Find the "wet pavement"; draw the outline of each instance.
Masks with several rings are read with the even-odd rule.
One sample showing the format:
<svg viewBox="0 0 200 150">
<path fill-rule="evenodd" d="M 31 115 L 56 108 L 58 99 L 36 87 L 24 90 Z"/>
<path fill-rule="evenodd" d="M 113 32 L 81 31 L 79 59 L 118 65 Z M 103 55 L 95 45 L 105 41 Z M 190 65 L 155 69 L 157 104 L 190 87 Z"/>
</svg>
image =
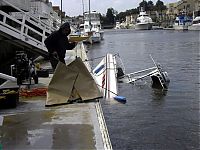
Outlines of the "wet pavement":
<svg viewBox="0 0 200 150">
<path fill-rule="evenodd" d="M 0 143 L 3 149 L 21 149 L 19 150 L 26 149 L 104 149 L 103 139 L 102 138 L 98 120 L 98 115 L 96 111 L 96 106 L 98 102 L 80 103 L 50 107 L 45 107 L 45 102 L 46 96 L 42 97 L 26 98 L 21 98 L 18 106 L 14 109 L 6 109 L 0 110 Z M 45 86 L 46 82 L 48 82 L 49 78 L 45 78 L 41 80 L 45 83 L 38 84 L 38 86 Z"/>
</svg>

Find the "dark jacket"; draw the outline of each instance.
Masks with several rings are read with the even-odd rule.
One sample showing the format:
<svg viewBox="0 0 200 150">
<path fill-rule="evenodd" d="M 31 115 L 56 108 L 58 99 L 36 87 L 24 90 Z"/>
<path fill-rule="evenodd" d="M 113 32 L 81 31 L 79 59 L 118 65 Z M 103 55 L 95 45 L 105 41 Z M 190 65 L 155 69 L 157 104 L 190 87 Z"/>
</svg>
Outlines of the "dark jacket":
<svg viewBox="0 0 200 150">
<path fill-rule="evenodd" d="M 70 28 L 68 22 L 67 24 L 63 24 L 58 31 L 55 31 L 48 36 L 45 40 L 44 42 L 47 48 L 49 53 L 52 54 L 53 52 L 57 52 L 59 59 L 65 57 L 66 50 L 70 50 L 74 48 L 75 47 L 75 43 L 69 43 L 67 36 L 62 33 L 62 29 L 68 27 L 66 28 Z"/>
</svg>

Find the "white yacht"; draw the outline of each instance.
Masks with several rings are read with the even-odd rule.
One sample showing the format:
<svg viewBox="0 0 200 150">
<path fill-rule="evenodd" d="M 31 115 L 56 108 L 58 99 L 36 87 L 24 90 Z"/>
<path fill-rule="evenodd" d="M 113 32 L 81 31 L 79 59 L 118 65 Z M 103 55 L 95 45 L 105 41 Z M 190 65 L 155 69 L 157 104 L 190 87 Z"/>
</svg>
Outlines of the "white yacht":
<svg viewBox="0 0 200 150">
<path fill-rule="evenodd" d="M 98 12 L 94 11 L 90 12 L 89 14 L 89 12 L 85 12 L 84 15 L 84 32 L 91 36 L 92 43 L 100 42 L 103 38 L 104 31 L 102 30 L 100 20 L 100 14 Z"/>
<path fill-rule="evenodd" d="M 114 29 L 121 29 L 120 25 L 120 21 L 119 23 L 117 20 L 116 25 Z"/>
<path fill-rule="evenodd" d="M 146 12 L 142 9 L 141 10 L 137 18 L 135 26 L 135 29 L 140 30 L 148 30 L 152 29 L 152 24 L 153 24 L 152 20 Z"/>
<path fill-rule="evenodd" d="M 190 26 L 188 26 L 188 30 L 199 30 L 200 32 L 200 16 L 198 16 L 194 18 L 192 22 L 192 25 Z"/>
</svg>

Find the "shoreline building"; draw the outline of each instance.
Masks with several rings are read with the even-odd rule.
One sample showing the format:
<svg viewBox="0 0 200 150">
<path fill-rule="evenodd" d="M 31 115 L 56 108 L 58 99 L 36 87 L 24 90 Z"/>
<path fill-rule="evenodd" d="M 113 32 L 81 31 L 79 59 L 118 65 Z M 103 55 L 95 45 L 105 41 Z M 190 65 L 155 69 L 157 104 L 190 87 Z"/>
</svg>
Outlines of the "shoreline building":
<svg viewBox="0 0 200 150">
<path fill-rule="evenodd" d="M 176 18 L 175 17 L 184 11 L 188 16 L 192 16 L 194 11 L 195 15 L 199 15 L 200 11 L 200 1 L 198 0 L 181 0 L 175 3 L 171 3 L 167 4 L 167 12 L 166 12 L 168 16 Z"/>
</svg>

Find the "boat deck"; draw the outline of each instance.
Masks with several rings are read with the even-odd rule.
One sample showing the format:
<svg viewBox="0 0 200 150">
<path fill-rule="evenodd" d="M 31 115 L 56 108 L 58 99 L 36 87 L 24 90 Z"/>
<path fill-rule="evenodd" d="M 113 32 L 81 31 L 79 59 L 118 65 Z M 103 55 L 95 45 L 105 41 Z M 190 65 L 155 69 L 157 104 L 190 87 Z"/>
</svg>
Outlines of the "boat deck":
<svg viewBox="0 0 200 150">
<path fill-rule="evenodd" d="M 13 109 L 0 109 L 0 146 L 4 149 L 70 149 L 112 149 L 106 126 L 100 106 L 100 102 L 96 101 L 85 103 L 77 103 L 65 105 L 56 106 L 52 107 L 45 107 L 45 102 L 46 96 L 42 97 L 25 98 L 20 97 L 18 106 Z M 46 87 L 50 81 L 51 77 L 47 78 L 39 78 L 39 84 L 31 86 L 33 88 Z M 8 82 L 3 86 L 13 86 L 14 83 Z"/>
</svg>

